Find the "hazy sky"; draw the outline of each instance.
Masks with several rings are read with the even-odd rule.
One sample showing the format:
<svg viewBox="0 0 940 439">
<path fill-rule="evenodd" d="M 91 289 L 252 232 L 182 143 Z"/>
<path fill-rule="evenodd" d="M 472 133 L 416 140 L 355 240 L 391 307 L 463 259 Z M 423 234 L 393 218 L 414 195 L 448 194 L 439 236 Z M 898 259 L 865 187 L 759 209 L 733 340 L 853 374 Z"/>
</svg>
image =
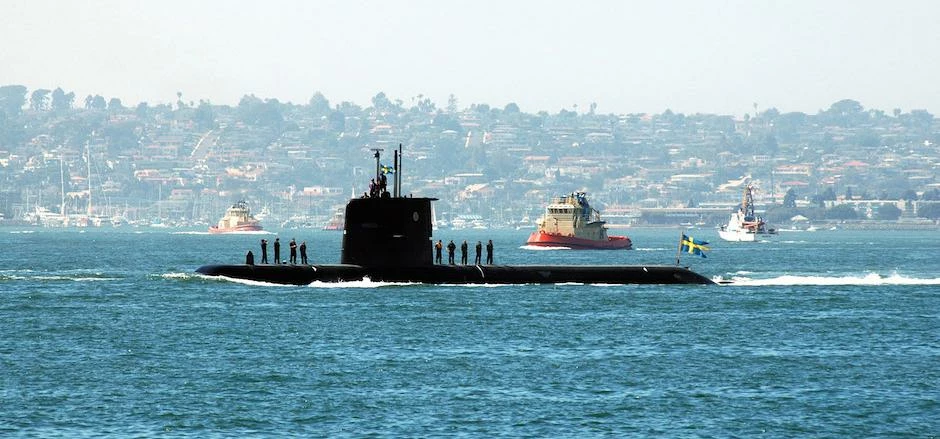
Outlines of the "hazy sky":
<svg viewBox="0 0 940 439">
<path fill-rule="evenodd" d="M 218 104 L 235 104 L 245 94 L 304 104 L 318 90 L 334 104 L 347 100 L 366 107 L 379 91 L 410 106 L 413 97 L 424 94 L 442 108 L 453 93 L 461 108 L 480 102 L 499 107 L 514 101 L 525 112 L 572 110 L 586 111 L 592 101 L 601 113 L 664 112 L 742 114 L 768 108 L 815 113 L 844 98 L 859 100 L 866 108 L 940 111 L 940 1 L 873 1 L 869 0 L 723 1 L 691 0 L 661 1 L 442 0 L 330 1 L 303 0 L 247 1 L 168 0 L 150 1 L 114 0 L 0 0 L 0 85 L 21 84 L 31 89 L 60 87 L 76 93 L 79 104 L 88 93 L 120 98 L 126 104 L 175 102 L 178 90 L 186 101 L 205 99 Z"/>
</svg>

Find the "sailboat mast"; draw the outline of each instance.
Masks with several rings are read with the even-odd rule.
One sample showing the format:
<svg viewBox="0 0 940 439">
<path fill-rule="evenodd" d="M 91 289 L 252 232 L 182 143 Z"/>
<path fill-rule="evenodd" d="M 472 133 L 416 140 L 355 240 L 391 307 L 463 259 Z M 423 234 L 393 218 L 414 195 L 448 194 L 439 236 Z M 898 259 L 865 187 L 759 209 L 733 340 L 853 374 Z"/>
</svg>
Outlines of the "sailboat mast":
<svg viewBox="0 0 940 439">
<path fill-rule="evenodd" d="M 87 178 L 88 194 L 87 215 L 91 218 L 93 209 L 92 196 L 91 171 L 90 166 L 90 146 L 88 141 L 86 141 L 86 172 Z"/>
<path fill-rule="evenodd" d="M 60 212 L 62 215 L 66 215 L 65 208 L 65 202 L 64 179 L 64 167 L 63 162 L 64 158 L 60 156 L 60 189 L 61 199 Z"/>
</svg>

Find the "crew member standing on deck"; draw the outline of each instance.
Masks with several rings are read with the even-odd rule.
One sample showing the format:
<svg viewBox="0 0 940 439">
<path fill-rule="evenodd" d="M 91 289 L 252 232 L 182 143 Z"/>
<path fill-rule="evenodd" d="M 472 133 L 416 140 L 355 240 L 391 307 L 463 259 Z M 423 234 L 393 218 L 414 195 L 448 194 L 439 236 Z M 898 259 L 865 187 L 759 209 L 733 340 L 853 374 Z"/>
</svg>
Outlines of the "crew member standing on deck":
<svg viewBox="0 0 940 439">
<path fill-rule="evenodd" d="M 261 239 L 261 263 L 264 264 L 268 264 L 267 251 L 267 240 L 265 239 Z"/>
<path fill-rule="evenodd" d="M 273 245 L 275 264 L 279 264 L 281 263 L 280 256 L 280 246 L 279 237 L 276 237 L 274 242 Z"/>
<path fill-rule="evenodd" d="M 486 254 L 487 252 L 486 264 L 493 264 L 493 245 L 492 240 L 488 240 L 488 242 L 486 246 Z"/>
<path fill-rule="evenodd" d="M 482 245 L 481 241 L 476 242 L 475 251 L 475 265 L 480 265 L 481 263 L 481 257 Z"/>
<path fill-rule="evenodd" d="M 307 251 L 306 253 L 307 247 L 306 242 L 304 241 L 303 240 L 299 247 L 301 260 L 301 264 L 306 265 L 308 264 Z"/>
<path fill-rule="evenodd" d="M 466 240 L 464 240 L 460 247 L 461 251 L 461 264 L 465 266 L 468 262 L 468 244 Z"/>
<path fill-rule="evenodd" d="M 290 254 L 290 258 L 289 259 L 291 264 L 296 264 L 297 260 L 297 245 L 295 241 L 296 240 L 292 238 L 289 243 Z"/>
<path fill-rule="evenodd" d="M 456 247 L 456 246 L 452 240 L 451 240 L 447 246 L 449 257 L 449 262 L 450 266 L 455 264 L 454 254 Z"/>
<path fill-rule="evenodd" d="M 435 247 L 435 262 L 438 264 L 442 264 L 442 253 L 443 245 L 441 240 L 438 240 L 434 247 Z"/>
</svg>

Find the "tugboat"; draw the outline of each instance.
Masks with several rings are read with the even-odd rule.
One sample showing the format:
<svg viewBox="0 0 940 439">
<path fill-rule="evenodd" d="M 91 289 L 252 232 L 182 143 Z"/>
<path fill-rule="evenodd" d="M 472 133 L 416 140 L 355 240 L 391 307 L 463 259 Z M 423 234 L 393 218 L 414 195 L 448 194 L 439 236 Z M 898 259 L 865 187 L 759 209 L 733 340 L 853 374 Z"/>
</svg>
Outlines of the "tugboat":
<svg viewBox="0 0 940 439">
<path fill-rule="evenodd" d="M 537 231 L 532 233 L 527 240 L 527 245 L 546 247 L 563 247 L 573 249 L 632 249 L 632 241 L 627 236 L 608 236 L 606 223 L 600 219 L 599 212 L 591 207 L 584 192 L 577 192 L 561 197 L 553 198 L 550 204 L 546 207 L 544 215 L 536 221 Z"/>
<path fill-rule="evenodd" d="M 255 264 L 253 254 L 246 255 L 245 264 L 227 265 L 204 265 L 195 272 L 205 275 L 281 284 L 308 285 L 314 282 L 337 282 L 367 280 L 378 282 L 391 282 L 445 284 L 545 284 L 568 283 L 611 284 L 715 284 L 712 280 L 683 267 L 668 265 L 582 265 L 437 265 L 433 263 L 432 216 L 432 203 L 436 198 L 403 196 L 401 191 L 400 145 L 394 157 L 392 192 L 387 191 L 379 159 L 381 149 L 374 149 L 376 162 L 376 180 L 383 183 L 362 197 L 349 200 L 346 207 L 340 264 Z"/>
<path fill-rule="evenodd" d="M 226 210 L 225 215 L 219 221 L 217 225 L 208 227 L 209 233 L 226 233 L 253 232 L 262 231 L 263 229 L 259 221 L 252 216 L 246 201 L 238 201 Z"/>
<path fill-rule="evenodd" d="M 742 202 L 737 211 L 731 214 L 728 224 L 722 226 L 719 230 L 719 236 L 726 241 L 739 242 L 751 242 L 756 241 L 758 235 L 763 235 L 776 234 L 776 230 L 772 228 L 767 228 L 764 220 L 755 214 L 753 199 L 753 187 L 750 185 L 746 185 L 744 191 Z"/>
<path fill-rule="evenodd" d="M 344 211 L 342 207 L 339 207 L 334 213 L 326 225 L 324 225 L 322 229 L 328 231 L 342 231 L 344 226 L 345 220 L 344 215 Z"/>
</svg>

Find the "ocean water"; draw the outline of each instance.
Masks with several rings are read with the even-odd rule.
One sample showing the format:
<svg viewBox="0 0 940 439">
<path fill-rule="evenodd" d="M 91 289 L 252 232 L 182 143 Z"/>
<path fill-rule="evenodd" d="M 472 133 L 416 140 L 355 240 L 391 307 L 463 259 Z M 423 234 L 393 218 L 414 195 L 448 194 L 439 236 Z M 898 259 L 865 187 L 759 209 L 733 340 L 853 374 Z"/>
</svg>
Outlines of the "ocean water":
<svg viewBox="0 0 940 439">
<path fill-rule="evenodd" d="M 787 232 L 762 243 L 724 243 L 714 230 L 689 230 L 685 233 L 713 243 L 707 259 L 683 255 L 680 263 L 707 276 L 733 283 L 713 286 L 559 285 L 481 286 L 352 283 L 280 286 L 202 277 L 192 271 L 208 263 L 240 263 L 264 235 L 215 235 L 167 229 L 64 230 L 1 228 L 0 245 L 0 437 L 231 437 L 235 436 L 396 437 L 940 437 L 940 236 L 935 232 L 841 231 Z M 434 237 L 458 242 L 494 239 L 497 264 L 674 264 L 680 229 L 627 229 L 637 250 L 592 252 L 524 249 L 527 231 L 439 231 Z M 286 230 L 278 236 L 307 241 L 313 263 L 338 263 L 341 232 Z"/>
</svg>

